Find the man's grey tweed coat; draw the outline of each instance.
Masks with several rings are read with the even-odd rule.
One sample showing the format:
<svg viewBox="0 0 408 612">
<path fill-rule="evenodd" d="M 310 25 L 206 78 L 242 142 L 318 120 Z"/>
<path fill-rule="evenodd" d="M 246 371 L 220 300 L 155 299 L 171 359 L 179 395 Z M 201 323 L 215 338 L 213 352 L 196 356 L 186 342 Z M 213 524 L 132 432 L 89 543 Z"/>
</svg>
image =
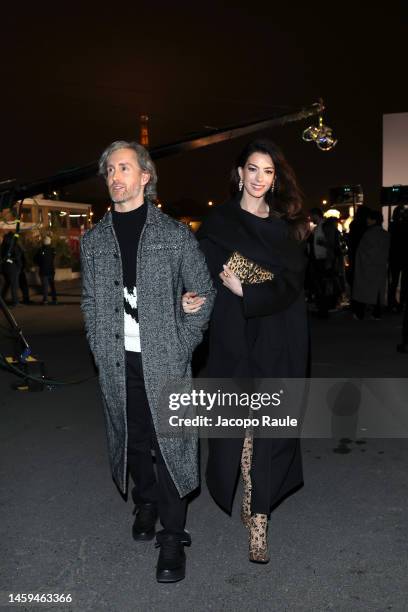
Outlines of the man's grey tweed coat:
<svg viewBox="0 0 408 612">
<path fill-rule="evenodd" d="M 146 391 L 160 448 L 169 471 L 182 498 L 199 485 L 198 440 L 196 435 L 176 433 L 172 436 L 159 434 L 164 431 L 162 418 L 168 420 L 169 412 L 162 403 L 159 411 L 159 400 L 162 389 L 170 379 L 191 379 L 191 358 L 193 350 L 200 342 L 211 313 L 215 292 L 203 255 L 193 234 L 187 226 L 170 218 L 148 201 L 147 217 L 140 239 L 136 261 L 138 305 L 142 360 Z M 119 245 L 112 225 L 112 216 L 109 211 L 96 226 L 85 233 L 81 242 L 82 292 L 82 308 L 88 341 L 98 369 L 106 422 L 109 453 L 113 477 L 122 492 L 126 492 L 127 450 L 126 379 L 124 339 L 124 303 L 122 265 Z M 181 297 L 185 291 L 195 291 L 208 299 L 198 313 L 186 315 L 182 310 Z"/>
</svg>

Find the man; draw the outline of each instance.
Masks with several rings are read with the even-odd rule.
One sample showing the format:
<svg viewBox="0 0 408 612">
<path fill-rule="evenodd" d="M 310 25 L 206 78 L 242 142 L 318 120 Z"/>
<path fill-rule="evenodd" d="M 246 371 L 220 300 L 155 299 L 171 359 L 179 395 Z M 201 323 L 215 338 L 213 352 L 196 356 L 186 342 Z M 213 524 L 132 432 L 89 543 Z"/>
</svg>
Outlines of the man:
<svg viewBox="0 0 408 612">
<path fill-rule="evenodd" d="M 57 296 L 55 284 L 55 250 L 51 245 L 51 236 L 45 236 L 43 240 L 43 244 L 37 252 L 34 258 L 34 262 L 39 266 L 39 275 L 41 280 L 43 297 L 42 305 L 48 305 L 48 297 L 49 291 L 51 288 L 52 304 L 57 305 Z"/>
<path fill-rule="evenodd" d="M 156 577 L 159 582 L 174 582 L 185 577 L 185 559 L 184 546 L 192 542 L 184 528 L 188 494 L 198 486 L 198 441 L 195 436 L 163 435 L 163 424 L 168 416 L 160 402 L 161 392 L 170 379 L 189 379 L 191 375 L 191 357 L 194 349 L 200 342 L 211 313 L 215 291 L 202 253 L 194 236 L 188 227 L 163 214 L 151 201 L 156 197 L 156 170 L 147 150 L 137 143 L 118 141 L 111 144 L 101 156 L 99 168 L 106 181 L 113 204 L 113 212 L 108 212 L 98 224 L 84 235 L 81 245 L 83 284 L 82 306 L 88 340 L 98 368 L 106 418 L 110 459 L 113 476 L 121 491 L 126 494 L 127 467 L 134 483 L 132 492 L 136 516 L 132 531 L 135 540 L 149 540 L 154 537 L 156 520 L 160 518 L 163 529 L 156 534 L 157 544 L 160 549 Z M 201 309 L 193 314 L 184 314 L 181 302 L 182 292 L 196 292 L 207 298 Z M 155 450 L 157 480 L 153 469 L 151 447 Z"/>
</svg>

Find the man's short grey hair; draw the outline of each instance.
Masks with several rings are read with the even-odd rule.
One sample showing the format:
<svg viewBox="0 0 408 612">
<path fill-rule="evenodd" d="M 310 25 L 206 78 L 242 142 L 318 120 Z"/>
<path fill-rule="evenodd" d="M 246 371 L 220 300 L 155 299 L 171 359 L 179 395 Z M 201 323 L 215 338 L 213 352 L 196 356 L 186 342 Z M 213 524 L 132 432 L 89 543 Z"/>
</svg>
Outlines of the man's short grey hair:
<svg viewBox="0 0 408 612">
<path fill-rule="evenodd" d="M 115 141 L 108 146 L 102 154 L 99 161 L 99 174 L 103 176 L 106 180 L 107 174 L 107 163 L 111 154 L 116 151 L 124 148 L 133 150 L 135 153 L 140 167 L 143 172 L 147 172 L 150 176 L 148 183 L 145 186 L 145 190 L 144 192 L 147 198 L 153 201 L 157 199 L 157 172 L 154 164 L 147 149 L 135 141 L 120 141 Z"/>
</svg>

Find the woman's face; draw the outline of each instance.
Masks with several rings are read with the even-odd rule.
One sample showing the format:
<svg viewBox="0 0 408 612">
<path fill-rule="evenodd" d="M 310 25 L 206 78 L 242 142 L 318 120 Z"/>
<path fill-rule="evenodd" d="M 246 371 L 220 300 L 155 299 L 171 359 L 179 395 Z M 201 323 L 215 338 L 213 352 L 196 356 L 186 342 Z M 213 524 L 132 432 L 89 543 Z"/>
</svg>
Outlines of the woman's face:
<svg viewBox="0 0 408 612">
<path fill-rule="evenodd" d="M 243 188 L 250 196 L 258 198 L 262 198 L 271 187 L 274 181 L 275 173 L 275 168 L 272 158 L 267 154 L 259 152 L 255 152 L 249 156 L 244 167 L 243 168 L 239 167 L 238 172 L 240 177 L 243 182 Z"/>
</svg>

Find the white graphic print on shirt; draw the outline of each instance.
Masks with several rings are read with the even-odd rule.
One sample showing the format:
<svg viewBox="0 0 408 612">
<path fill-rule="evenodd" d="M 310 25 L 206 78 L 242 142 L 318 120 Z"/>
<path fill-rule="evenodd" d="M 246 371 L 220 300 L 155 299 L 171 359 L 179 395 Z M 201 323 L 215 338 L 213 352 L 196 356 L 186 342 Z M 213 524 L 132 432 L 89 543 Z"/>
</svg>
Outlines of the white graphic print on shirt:
<svg viewBox="0 0 408 612">
<path fill-rule="evenodd" d="M 124 289 L 124 325 L 125 347 L 125 351 L 139 352 L 141 351 L 140 342 L 139 325 L 137 305 L 137 291 L 136 286 L 129 288 L 125 286 Z"/>
</svg>

